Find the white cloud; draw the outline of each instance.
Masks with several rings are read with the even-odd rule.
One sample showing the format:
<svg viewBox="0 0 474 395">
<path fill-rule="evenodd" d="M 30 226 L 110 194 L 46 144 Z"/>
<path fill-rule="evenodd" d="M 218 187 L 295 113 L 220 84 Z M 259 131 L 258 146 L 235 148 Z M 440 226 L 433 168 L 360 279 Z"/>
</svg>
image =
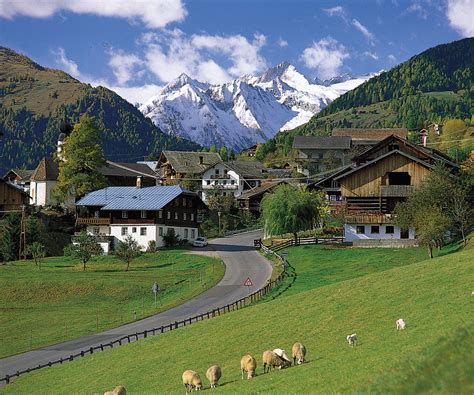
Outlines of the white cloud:
<svg viewBox="0 0 474 395">
<path fill-rule="evenodd" d="M 391 64 L 395 64 L 397 63 L 397 59 L 393 54 L 389 54 L 387 57 L 389 61 Z"/>
<path fill-rule="evenodd" d="M 287 47 L 288 46 L 288 42 L 282 38 L 280 37 L 277 41 L 277 45 L 283 48 L 283 47 Z"/>
<path fill-rule="evenodd" d="M 322 9 L 324 12 L 330 16 L 335 16 L 344 17 L 346 13 L 344 8 L 341 6 L 334 6 L 336 7 Z"/>
<path fill-rule="evenodd" d="M 110 59 L 108 65 L 111 67 L 119 85 L 123 85 L 132 80 L 141 74 L 140 72 L 136 73 L 136 68 L 144 63 L 136 55 L 132 54 L 127 54 L 120 50 L 117 53 L 112 50 L 108 53 L 110 53 Z"/>
<path fill-rule="evenodd" d="M 372 33 L 363 25 L 356 19 L 352 19 L 352 25 L 364 35 L 371 44 L 373 44 L 375 40 L 375 37 L 373 33 Z"/>
<path fill-rule="evenodd" d="M 61 67 L 62 65 L 62 69 L 75 78 L 80 79 L 82 79 L 82 75 L 79 70 L 78 67 L 77 63 L 67 58 L 66 54 L 64 49 L 60 47 L 55 51 L 53 52 L 56 57 L 56 61 Z"/>
<path fill-rule="evenodd" d="M 163 87 L 155 84 L 144 84 L 146 85 L 138 86 L 128 87 L 109 85 L 103 85 L 112 90 L 132 104 L 138 103 L 142 104 L 151 98 L 155 96 L 161 91 L 162 88 Z"/>
<path fill-rule="evenodd" d="M 187 13 L 182 0 L 105 0 L 101 1 L 97 0 L 2 0 L 0 3 L 0 17 L 10 19 L 18 15 L 28 16 L 36 18 L 45 18 L 50 17 L 61 11 L 67 11 L 79 14 L 93 14 L 106 17 L 113 17 L 124 18 L 130 20 L 139 20 L 146 26 L 150 28 L 161 28 L 172 22 L 177 22 L 182 21 L 186 17 Z"/>
<path fill-rule="evenodd" d="M 450 24 L 461 36 L 466 37 L 474 37 L 474 5 L 472 0 L 447 0 L 447 16 L 449 20 Z"/>
<path fill-rule="evenodd" d="M 207 35 L 196 35 L 188 36 L 179 29 L 163 30 L 161 34 L 146 35 L 141 38 L 145 46 L 145 56 L 147 68 L 163 82 L 169 82 L 184 72 L 191 77 L 204 82 L 217 83 L 222 83 L 245 74 L 253 74 L 263 70 L 266 66 L 266 61 L 260 54 L 260 49 L 266 44 L 266 37 L 257 33 L 252 41 L 240 35 L 229 36 Z M 222 58 L 221 63 L 215 58 Z"/>
<path fill-rule="evenodd" d="M 371 58 L 375 60 L 378 60 L 379 58 L 379 56 L 375 53 L 367 51 L 366 50 L 363 54 L 363 55 Z"/>
<path fill-rule="evenodd" d="M 317 42 L 313 42 L 312 46 L 305 49 L 300 58 L 303 63 L 309 68 L 313 69 L 317 72 L 319 77 L 323 79 L 329 78 L 338 74 L 339 70 L 343 64 L 344 59 L 349 58 L 349 55 L 343 45 L 339 43 L 331 37 L 326 37 Z"/>
<path fill-rule="evenodd" d="M 407 13 L 413 13 L 417 14 L 420 18 L 425 19 L 427 19 L 428 15 L 428 13 L 426 9 L 417 1 L 413 2 L 406 10 Z"/>
</svg>

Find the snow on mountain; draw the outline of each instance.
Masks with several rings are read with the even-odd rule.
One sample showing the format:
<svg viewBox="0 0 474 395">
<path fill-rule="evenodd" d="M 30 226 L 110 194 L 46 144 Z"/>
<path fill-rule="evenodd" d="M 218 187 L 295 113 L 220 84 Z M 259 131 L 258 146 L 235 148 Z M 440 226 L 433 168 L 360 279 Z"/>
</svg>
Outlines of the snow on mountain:
<svg viewBox="0 0 474 395">
<path fill-rule="evenodd" d="M 238 151 L 259 142 L 263 142 L 274 136 L 279 131 L 291 129 L 306 122 L 314 115 L 336 98 L 347 91 L 354 88 L 369 79 L 372 75 L 357 77 L 345 75 L 323 82 L 311 80 L 296 70 L 294 66 L 285 62 L 268 70 L 260 76 L 244 76 L 227 83 L 219 85 L 213 85 L 197 81 L 184 74 L 164 87 L 158 94 L 140 107 L 140 111 L 149 118 L 164 132 L 171 135 L 179 135 L 205 146 L 215 145 L 219 147 L 223 145 Z"/>
</svg>

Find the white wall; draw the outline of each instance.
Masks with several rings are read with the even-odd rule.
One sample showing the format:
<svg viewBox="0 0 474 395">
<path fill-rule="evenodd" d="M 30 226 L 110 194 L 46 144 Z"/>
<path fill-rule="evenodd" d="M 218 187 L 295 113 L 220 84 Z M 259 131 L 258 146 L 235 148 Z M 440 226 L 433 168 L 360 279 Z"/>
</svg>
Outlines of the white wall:
<svg viewBox="0 0 474 395">
<path fill-rule="evenodd" d="M 57 182 L 58 181 L 53 181 L 32 181 L 30 185 L 30 194 L 31 198 L 29 203 L 36 206 L 46 206 L 55 204 L 53 197 L 52 191 Z M 65 200 L 64 206 L 74 206 L 74 198 L 71 196 Z"/>
<path fill-rule="evenodd" d="M 237 197 L 242 193 L 243 187 L 240 183 L 240 177 L 235 171 L 228 169 L 223 163 L 218 163 L 203 173 L 202 180 L 202 200 L 207 204 L 207 196 L 206 192 L 215 188 L 224 191 L 228 194 L 230 193 Z M 230 178 L 214 179 L 210 177 L 216 175 L 215 171 L 217 168 L 219 171 L 219 176 L 225 175 L 225 170 L 229 171 L 227 173 Z M 207 185 L 207 181 L 210 181 L 211 185 Z M 224 179 L 227 182 L 224 186 Z M 217 180 L 218 185 L 214 186 Z M 234 185 L 232 185 L 232 181 L 234 181 Z"/>
<path fill-rule="evenodd" d="M 382 239 L 400 239 L 400 227 L 394 226 L 394 234 L 386 234 L 386 228 L 387 224 L 347 224 L 347 222 L 344 226 L 344 241 L 350 242 L 355 240 Z M 379 234 L 371 234 L 371 226 L 378 225 L 379 227 Z M 356 230 L 358 226 L 365 226 L 365 234 L 357 234 Z M 415 234 L 414 229 L 409 229 L 409 239 L 415 239 Z"/>
</svg>

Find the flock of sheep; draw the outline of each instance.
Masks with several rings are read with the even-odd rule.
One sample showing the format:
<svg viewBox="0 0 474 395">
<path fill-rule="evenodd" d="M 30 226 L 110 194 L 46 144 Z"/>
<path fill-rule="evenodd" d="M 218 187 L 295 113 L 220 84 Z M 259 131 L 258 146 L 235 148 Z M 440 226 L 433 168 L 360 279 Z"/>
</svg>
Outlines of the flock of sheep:
<svg viewBox="0 0 474 395">
<path fill-rule="evenodd" d="M 275 368 L 280 369 L 290 367 L 292 363 L 285 350 L 279 348 L 265 351 L 262 356 L 263 368 L 264 374 Z M 187 393 L 201 390 L 203 387 L 201 379 L 198 373 L 192 370 L 186 370 L 182 376 L 182 381 Z M 245 372 L 248 380 L 255 376 L 257 364 L 256 359 L 250 354 L 242 356 L 240 362 L 241 376 L 243 380 Z M 306 353 L 306 347 L 301 343 L 298 342 L 293 345 L 292 349 L 293 365 L 305 363 Z M 217 365 L 212 365 L 206 372 L 206 377 L 210 384 L 211 389 L 217 387 L 219 381 L 222 375 L 221 368 Z M 118 386 L 113 391 L 105 392 L 104 395 L 125 395 L 126 393 L 124 386 Z M 357 333 L 353 333 L 346 337 L 348 344 L 353 347 L 357 345 Z M 396 330 L 404 330 L 406 327 L 406 322 L 401 318 L 396 321 Z"/>
</svg>

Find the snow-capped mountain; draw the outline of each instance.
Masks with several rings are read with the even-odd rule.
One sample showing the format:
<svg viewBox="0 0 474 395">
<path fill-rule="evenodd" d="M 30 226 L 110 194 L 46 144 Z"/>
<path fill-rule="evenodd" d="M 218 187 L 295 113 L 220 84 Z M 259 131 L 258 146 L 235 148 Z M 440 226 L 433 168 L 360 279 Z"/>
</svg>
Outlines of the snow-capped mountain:
<svg viewBox="0 0 474 395">
<path fill-rule="evenodd" d="M 215 145 L 219 147 L 223 145 L 238 151 L 259 142 L 263 142 L 274 136 L 278 131 L 291 129 L 306 122 L 314 115 L 336 98 L 347 91 L 353 89 L 374 75 L 355 77 L 346 74 L 330 81 L 312 81 L 296 70 L 294 66 L 286 62 L 268 70 L 260 76 L 243 76 L 225 84 L 215 85 L 199 82 L 183 74 L 167 85 L 154 97 L 140 107 L 140 111 L 154 122 L 164 132 L 173 135 L 179 135 L 205 146 Z"/>
</svg>

